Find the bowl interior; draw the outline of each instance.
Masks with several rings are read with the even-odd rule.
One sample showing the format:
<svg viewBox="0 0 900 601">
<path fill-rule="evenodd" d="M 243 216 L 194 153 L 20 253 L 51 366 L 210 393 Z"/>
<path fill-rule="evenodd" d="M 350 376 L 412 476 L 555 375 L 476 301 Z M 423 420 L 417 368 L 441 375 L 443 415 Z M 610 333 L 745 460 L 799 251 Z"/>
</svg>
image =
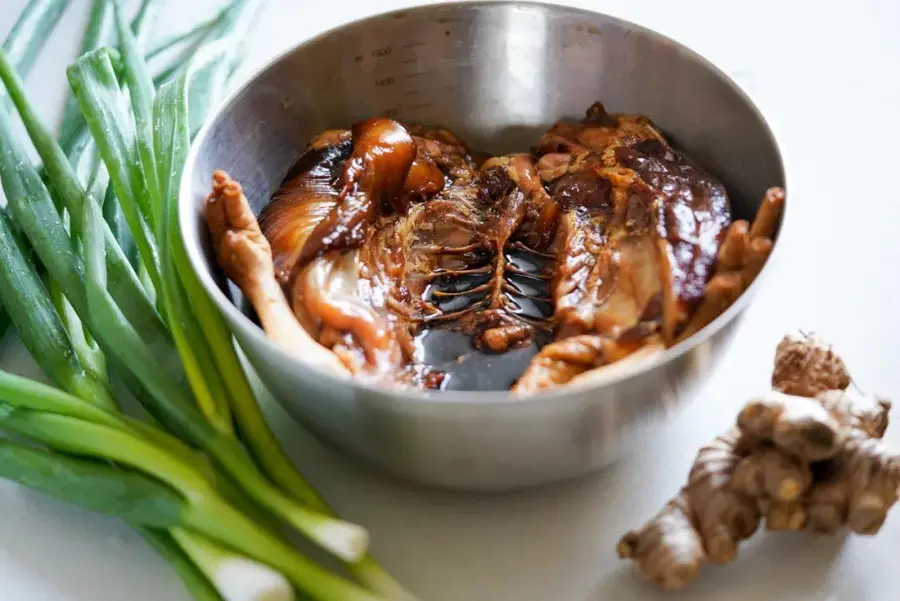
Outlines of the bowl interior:
<svg viewBox="0 0 900 601">
<path fill-rule="evenodd" d="M 259 212 L 311 137 L 320 131 L 377 115 L 448 127 L 477 149 L 496 154 L 530 148 L 549 125 L 561 118 L 580 118 L 589 105 L 601 100 L 609 111 L 646 114 L 695 160 L 725 182 L 736 218 L 752 217 L 766 188 L 785 184 L 780 154 L 769 128 L 752 103 L 732 81 L 697 54 L 656 33 L 607 16 L 564 7 L 516 2 L 485 2 L 427 6 L 366 19 L 323 34 L 283 54 L 256 75 L 224 103 L 195 142 L 182 187 L 182 225 L 188 250 L 197 271 L 221 303 L 240 303 L 239 293 L 219 273 L 208 247 L 201 209 L 214 169 L 224 169 L 242 184 L 255 211 Z M 232 310 L 226 312 L 234 327 L 256 328 L 247 318 Z"/>
</svg>

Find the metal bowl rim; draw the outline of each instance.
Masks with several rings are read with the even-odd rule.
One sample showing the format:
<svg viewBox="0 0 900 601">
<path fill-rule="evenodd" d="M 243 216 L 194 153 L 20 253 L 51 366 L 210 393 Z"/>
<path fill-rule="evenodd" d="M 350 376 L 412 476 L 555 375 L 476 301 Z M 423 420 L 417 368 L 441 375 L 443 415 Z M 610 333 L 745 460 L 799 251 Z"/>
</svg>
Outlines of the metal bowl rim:
<svg viewBox="0 0 900 601">
<path fill-rule="evenodd" d="M 229 300 L 214 279 L 199 247 L 199 238 L 191 236 L 183 240 L 192 269 L 218 308 L 236 322 L 253 343 L 263 345 L 286 360 L 311 370 L 332 381 L 333 386 L 350 386 L 357 392 L 375 392 L 395 403 L 478 405 L 483 406 L 531 404 L 568 399 L 579 400 L 585 392 L 613 387 L 625 381 L 632 380 L 675 360 L 710 339 L 741 313 L 752 301 L 781 246 L 777 240 L 783 234 L 779 231 L 771 255 L 755 280 L 724 313 L 693 336 L 642 361 L 626 367 L 615 377 L 592 386 L 561 386 L 522 397 L 515 396 L 510 391 L 473 391 L 467 390 L 425 391 L 416 389 L 384 388 L 371 385 L 354 378 L 341 378 L 316 369 L 269 340 L 262 329 L 254 323 Z M 339 24 L 289 47 L 255 69 L 219 103 L 197 135 L 190 148 L 179 190 L 179 219 L 182 233 L 197 229 L 192 180 L 199 148 L 222 114 L 267 72 L 288 57 L 303 51 L 316 42 L 347 29 L 392 17 L 399 19 L 411 13 L 429 12 L 462 7 L 534 7 L 592 18 L 601 17 L 622 27 L 636 30 L 675 48 L 720 78 L 738 95 L 753 112 L 768 136 L 776 152 L 785 190 L 789 187 L 783 152 L 773 129 L 756 104 L 736 81 L 699 53 L 679 42 L 657 31 L 602 12 L 532 0 L 479 0 L 470 2 L 442 2 L 382 12 Z M 786 203 L 781 219 L 782 230 L 789 214 Z"/>
</svg>

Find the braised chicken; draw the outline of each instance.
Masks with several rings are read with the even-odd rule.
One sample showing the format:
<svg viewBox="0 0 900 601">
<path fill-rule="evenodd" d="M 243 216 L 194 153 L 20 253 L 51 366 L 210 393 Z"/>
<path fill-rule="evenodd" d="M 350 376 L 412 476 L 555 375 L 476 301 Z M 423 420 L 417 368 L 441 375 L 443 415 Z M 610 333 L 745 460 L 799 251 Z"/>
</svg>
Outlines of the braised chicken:
<svg viewBox="0 0 900 601">
<path fill-rule="evenodd" d="M 210 233 L 219 263 L 252 304 L 266 332 L 285 347 L 335 374 L 348 374 L 382 385 L 443 388 L 454 365 L 435 365 L 422 338 L 437 332 L 469 342 L 456 364 L 470 355 L 510 357 L 524 350 L 534 357 L 505 385 L 522 395 L 592 377 L 631 356 L 636 360 L 680 341 L 719 316 L 754 278 L 769 254 L 784 198 L 779 188 L 771 190 L 754 225 L 732 219 L 726 188 L 671 145 L 646 117 L 608 114 L 598 102 L 580 122 L 557 122 L 531 152 L 479 160 L 454 133 L 375 117 L 345 130 L 329 130 L 314 138 L 256 221 L 237 183 L 218 171 L 207 204 Z"/>
</svg>

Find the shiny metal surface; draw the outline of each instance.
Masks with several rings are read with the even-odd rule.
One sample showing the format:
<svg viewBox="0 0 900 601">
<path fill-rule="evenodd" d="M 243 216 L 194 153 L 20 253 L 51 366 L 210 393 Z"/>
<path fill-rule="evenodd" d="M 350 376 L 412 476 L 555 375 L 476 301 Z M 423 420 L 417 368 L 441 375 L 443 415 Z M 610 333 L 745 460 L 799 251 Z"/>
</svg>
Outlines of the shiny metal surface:
<svg viewBox="0 0 900 601">
<path fill-rule="evenodd" d="M 622 373 L 614 381 L 584 389 L 563 388 L 519 401 L 502 392 L 404 392 L 380 390 L 321 374 L 270 343 L 259 328 L 234 305 L 240 301 L 212 262 L 200 211 L 213 169 L 224 168 L 243 184 L 255 210 L 260 210 L 313 133 L 379 114 L 446 125 L 478 148 L 497 153 L 531 146 L 545 127 L 561 117 L 580 117 L 591 103 L 600 99 L 610 111 L 646 113 L 695 159 L 724 180 L 738 217 L 751 217 L 765 188 L 785 183 L 777 144 L 750 100 L 722 73 L 693 52 L 649 30 L 599 14 L 555 6 L 514 2 L 487 2 L 428 6 L 374 17 L 330 31 L 277 57 L 224 103 L 195 142 L 182 183 L 180 216 L 191 263 L 223 312 L 247 356 L 267 386 L 286 408 L 321 438 L 367 462 L 403 478 L 432 486 L 474 490 L 510 489 L 541 484 L 582 475 L 611 462 L 704 380 L 717 357 L 728 346 L 733 323 L 766 273 L 727 313 L 692 339 Z"/>
</svg>

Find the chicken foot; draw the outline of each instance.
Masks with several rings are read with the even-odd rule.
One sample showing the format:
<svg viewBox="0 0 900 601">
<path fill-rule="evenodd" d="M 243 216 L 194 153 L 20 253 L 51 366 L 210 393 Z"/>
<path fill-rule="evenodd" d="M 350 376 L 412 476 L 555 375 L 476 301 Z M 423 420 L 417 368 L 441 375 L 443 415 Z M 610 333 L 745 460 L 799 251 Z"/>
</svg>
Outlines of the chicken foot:
<svg viewBox="0 0 900 601">
<path fill-rule="evenodd" d="M 512 388 L 513 393 L 521 395 L 533 393 L 537 391 L 568 383 L 578 377 L 599 367 L 619 362 L 640 349 L 645 348 L 657 349 L 657 345 L 642 336 L 627 337 L 617 340 L 598 334 L 585 334 L 567 338 L 550 343 L 541 349 Z"/>
<path fill-rule="evenodd" d="M 348 371 L 335 355 L 317 343 L 301 326 L 294 314 L 275 276 L 275 271 L 270 244 L 262 233 L 239 183 L 233 180 L 223 171 L 216 171 L 213 176 L 213 189 L 206 199 L 205 210 L 212 243 L 218 263 L 228 277 L 238 286 L 254 308 L 268 337 L 292 354 L 330 373 L 348 376 Z"/>
<path fill-rule="evenodd" d="M 752 283 L 761 271 L 773 248 L 772 239 L 784 206 L 785 196 L 783 188 L 773 187 L 767 191 L 752 225 L 745 220 L 737 220 L 731 224 L 718 251 L 716 268 L 713 276 L 705 286 L 703 298 L 690 320 L 674 341 L 678 343 L 698 332 L 729 308 Z"/>
</svg>

